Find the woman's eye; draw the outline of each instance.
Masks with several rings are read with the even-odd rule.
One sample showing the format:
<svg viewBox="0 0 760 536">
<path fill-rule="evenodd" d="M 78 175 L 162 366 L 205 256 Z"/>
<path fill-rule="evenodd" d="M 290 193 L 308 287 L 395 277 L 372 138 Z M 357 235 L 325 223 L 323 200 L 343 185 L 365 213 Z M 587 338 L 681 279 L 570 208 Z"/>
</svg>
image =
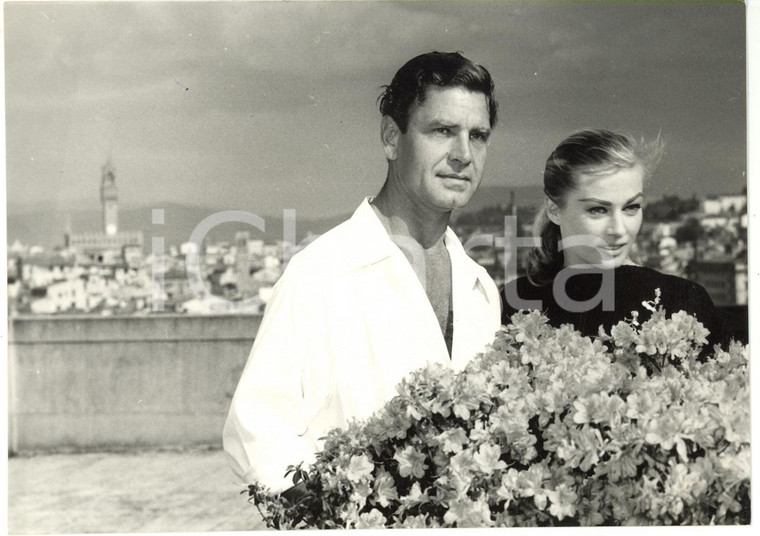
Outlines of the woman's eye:
<svg viewBox="0 0 760 536">
<path fill-rule="evenodd" d="M 594 215 L 601 215 L 606 213 L 607 212 L 606 208 L 602 207 L 591 207 L 586 210 L 591 214 Z"/>
<path fill-rule="evenodd" d="M 641 204 L 634 204 L 626 206 L 624 210 L 629 213 L 634 214 L 638 212 L 641 208 Z"/>
</svg>

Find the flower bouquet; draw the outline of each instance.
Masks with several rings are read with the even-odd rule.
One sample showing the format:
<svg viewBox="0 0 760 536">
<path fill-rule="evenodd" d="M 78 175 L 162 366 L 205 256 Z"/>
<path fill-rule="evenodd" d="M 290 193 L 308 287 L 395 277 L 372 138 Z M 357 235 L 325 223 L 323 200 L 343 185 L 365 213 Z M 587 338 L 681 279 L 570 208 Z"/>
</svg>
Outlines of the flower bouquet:
<svg viewBox="0 0 760 536">
<path fill-rule="evenodd" d="M 253 484 L 246 492 L 271 528 L 490 527 L 496 526 L 748 524 L 750 519 L 750 438 L 748 348 L 734 341 L 726 351 L 716 346 L 704 360 L 707 331 L 696 319 L 681 311 L 668 317 L 655 300 L 644 305 L 653 311 L 650 320 L 640 323 L 636 315 L 594 338 L 582 336 L 568 325 L 553 329 L 540 312 L 518 313 L 496 335 L 494 342 L 460 373 L 436 364 L 416 371 L 398 385 L 398 394 L 368 420 L 330 431 L 313 466 L 292 466 L 293 479 L 304 492 L 292 501 Z"/>
</svg>

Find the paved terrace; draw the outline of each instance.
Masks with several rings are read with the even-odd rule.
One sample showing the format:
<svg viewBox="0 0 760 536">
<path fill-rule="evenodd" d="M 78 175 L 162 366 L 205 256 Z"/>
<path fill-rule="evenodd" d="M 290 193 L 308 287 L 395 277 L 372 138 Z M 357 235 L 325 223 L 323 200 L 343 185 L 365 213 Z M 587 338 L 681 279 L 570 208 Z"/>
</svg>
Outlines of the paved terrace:
<svg viewBox="0 0 760 536">
<path fill-rule="evenodd" d="M 127 533 L 237 531 L 265 529 L 254 506 L 247 502 L 247 496 L 239 493 L 245 488 L 228 468 L 222 450 L 190 450 L 182 452 L 85 453 L 11 457 L 8 462 L 8 534 Z"/>
</svg>

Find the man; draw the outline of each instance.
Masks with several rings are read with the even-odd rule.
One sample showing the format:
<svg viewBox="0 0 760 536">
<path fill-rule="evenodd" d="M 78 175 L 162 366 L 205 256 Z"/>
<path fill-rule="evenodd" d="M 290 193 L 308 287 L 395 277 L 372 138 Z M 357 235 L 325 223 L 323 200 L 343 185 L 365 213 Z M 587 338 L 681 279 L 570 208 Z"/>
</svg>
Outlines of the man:
<svg viewBox="0 0 760 536">
<path fill-rule="evenodd" d="M 382 145 L 388 162 L 387 178 L 378 196 L 366 199 L 349 220 L 326 233 L 293 257 L 274 290 L 231 405 L 224 431 L 224 447 L 233 470 L 246 482 L 259 481 L 278 493 L 293 485 L 284 475 L 288 465 L 313 461 L 321 436 L 354 418 L 365 419 L 395 395 L 395 386 L 410 372 L 432 361 L 460 369 L 492 340 L 500 324 L 500 299 L 496 286 L 484 269 L 469 258 L 448 224 L 453 209 L 465 206 L 480 184 L 486 157 L 487 142 L 498 115 L 489 72 L 459 54 L 434 52 L 413 58 L 400 69 L 380 99 Z"/>
</svg>

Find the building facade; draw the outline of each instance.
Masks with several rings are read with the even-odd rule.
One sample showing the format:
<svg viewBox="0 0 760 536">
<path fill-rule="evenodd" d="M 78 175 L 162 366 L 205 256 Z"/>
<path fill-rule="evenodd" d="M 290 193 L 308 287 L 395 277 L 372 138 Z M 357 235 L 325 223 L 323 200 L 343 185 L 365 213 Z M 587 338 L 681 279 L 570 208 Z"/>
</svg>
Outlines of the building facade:
<svg viewBox="0 0 760 536">
<path fill-rule="evenodd" d="M 118 190 L 114 168 L 110 160 L 101 169 L 101 179 L 100 194 L 102 218 L 102 233 L 92 233 L 66 234 L 66 246 L 74 250 L 81 264 L 91 264 L 110 265 L 122 263 L 135 264 L 135 252 L 142 253 L 143 243 L 143 237 L 141 232 L 119 232 L 118 197 Z"/>
</svg>

